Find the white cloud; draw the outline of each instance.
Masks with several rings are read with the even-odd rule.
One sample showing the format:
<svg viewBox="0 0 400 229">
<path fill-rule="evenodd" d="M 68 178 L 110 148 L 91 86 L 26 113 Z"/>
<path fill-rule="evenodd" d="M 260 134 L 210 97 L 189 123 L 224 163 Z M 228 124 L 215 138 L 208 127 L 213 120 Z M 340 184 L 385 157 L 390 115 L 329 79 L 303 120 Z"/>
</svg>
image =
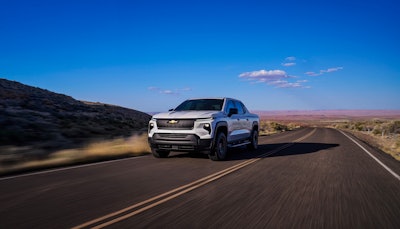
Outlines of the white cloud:
<svg viewBox="0 0 400 229">
<path fill-rule="evenodd" d="M 270 81 L 287 78 L 291 78 L 291 77 L 287 75 L 285 71 L 281 70 L 258 70 L 260 71 L 245 72 L 239 75 L 240 78 L 244 78 L 246 79 L 259 81 L 264 82 Z"/>
<path fill-rule="evenodd" d="M 309 76 L 318 76 L 322 74 L 323 73 L 318 73 L 310 71 L 305 73 L 305 74 Z"/>
<path fill-rule="evenodd" d="M 335 68 L 331 68 L 320 70 L 318 73 L 311 71 L 303 73 L 309 76 L 317 76 L 321 75 L 325 73 L 329 73 L 338 71 L 343 69 L 343 67 L 333 67 Z"/>
<path fill-rule="evenodd" d="M 326 70 L 322 70 L 320 71 L 325 73 L 326 71 L 326 73 L 335 72 L 343 69 L 343 67 L 337 67 L 333 68 L 329 68 Z"/>
<path fill-rule="evenodd" d="M 293 66 L 297 64 L 293 62 L 289 62 L 287 63 L 283 63 L 280 65 L 287 67 Z"/>
<path fill-rule="evenodd" d="M 160 90 L 159 93 L 162 94 L 175 95 L 180 94 L 178 92 L 170 90 Z"/>
<path fill-rule="evenodd" d="M 251 84 L 264 83 L 268 85 L 272 86 L 276 88 L 310 88 L 312 87 L 305 85 L 310 81 L 306 80 L 298 79 L 298 77 L 289 75 L 283 70 L 268 70 L 262 69 L 262 70 L 246 72 L 240 74 L 239 77 L 240 78 L 248 80 Z M 303 74 L 310 76 L 317 76 L 342 70 L 344 67 L 333 67 L 331 68 L 323 69 L 315 72 L 311 71 L 306 72 Z M 297 58 L 293 56 L 290 56 L 285 58 L 285 60 L 280 64 L 285 67 L 295 66 Z M 297 78 L 298 80 L 293 79 Z"/>
<path fill-rule="evenodd" d="M 274 86 L 277 88 L 309 88 L 305 86 L 302 84 L 308 81 L 304 80 L 299 80 L 295 82 L 290 82 L 287 80 L 292 79 L 297 77 L 291 76 L 289 76 L 285 71 L 281 70 L 258 70 L 260 71 L 245 72 L 239 75 L 240 78 L 243 78 L 253 82 L 260 83 L 265 83 L 268 85 Z"/>
<path fill-rule="evenodd" d="M 295 82 L 295 83 L 286 82 L 288 83 L 285 83 L 277 85 L 277 87 L 282 88 L 302 88 L 303 86 L 299 83 Z"/>
<path fill-rule="evenodd" d="M 303 83 L 310 82 L 307 80 L 299 80 L 296 82 Z"/>
<path fill-rule="evenodd" d="M 290 57 L 286 57 L 283 63 L 281 63 L 282 66 L 287 67 L 295 66 L 296 64 L 295 59 L 296 61 L 296 57 L 292 56 L 288 56 Z"/>
<path fill-rule="evenodd" d="M 168 89 L 164 89 L 157 87 L 153 86 L 149 86 L 151 87 L 148 87 L 148 90 L 157 92 L 161 94 L 170 95 L 179 95 L 184 92 L 187 92 L 192 90 L 191 88 L 187 87 L 180 89 L 172 90 Z"/>
<path fill-rule="evenodd" d="M 296 59 L 296 57 L 292 56 L 288 56 L 290 57 L 286 57 L 285 60 L 285 61 L 292 62 L 290 61 L 295 61 Z"/>
<path fill-rule="evenodd" d="M 282 81 L 277 81 L 271 82 L 268 84 L 276 86 L 278 88 L 311 88 L 308 86 L 304 86 L 302 83 L 308 82 L 305 80 L 299 80 L 295 82 L 289 82 L 285 80 L 280 80 Z"/>
</svg>

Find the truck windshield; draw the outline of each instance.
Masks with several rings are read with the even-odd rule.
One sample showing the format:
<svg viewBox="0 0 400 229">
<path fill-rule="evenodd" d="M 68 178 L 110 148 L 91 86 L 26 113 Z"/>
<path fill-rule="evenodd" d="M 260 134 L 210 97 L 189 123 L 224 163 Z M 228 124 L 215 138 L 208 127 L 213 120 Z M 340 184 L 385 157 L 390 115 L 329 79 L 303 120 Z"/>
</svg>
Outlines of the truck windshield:
<svg viewBox="0 0 400 229">
<path fill-rule="evenodd" d="M 223 103 L 223 99 L 200 99 L 196 100 L 187 100 L 178 106 L 175 110 L 176 111 L 180 111 L 199 110 L 207 110 L 218 111 L 222 110 Z"/>
</svg>

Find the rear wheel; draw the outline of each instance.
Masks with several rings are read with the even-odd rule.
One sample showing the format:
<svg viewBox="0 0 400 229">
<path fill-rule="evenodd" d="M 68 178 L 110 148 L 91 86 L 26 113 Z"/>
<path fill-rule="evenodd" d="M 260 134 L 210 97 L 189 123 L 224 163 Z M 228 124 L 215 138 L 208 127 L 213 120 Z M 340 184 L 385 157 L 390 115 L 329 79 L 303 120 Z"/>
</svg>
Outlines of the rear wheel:
<svg viewBox="0 0 400 229">
<path fill-rule="evenodd" d="M 253 130 L 250 137 L 250 144 L 247 145 L 248 149 L 251 150 L 256 150 L 258 147 L 258 132 L 257 130 Z"/>
<path fill-rule="evenodd" d="M 167 158 L 170 152 L 169 151 L 161 150 L 151 149 L 153 156 L 157 158 Z"/>
<path fill-rule="evenodd" d="M 214 146 L 209 155 L 209 158 L 214 161 L 218 161 L 225 160 L 226 158 L 228 146 L 227 148 L 227 140 L 225 135 L 223 132 L 219 132 L 216 139 Z"/>
</svg>

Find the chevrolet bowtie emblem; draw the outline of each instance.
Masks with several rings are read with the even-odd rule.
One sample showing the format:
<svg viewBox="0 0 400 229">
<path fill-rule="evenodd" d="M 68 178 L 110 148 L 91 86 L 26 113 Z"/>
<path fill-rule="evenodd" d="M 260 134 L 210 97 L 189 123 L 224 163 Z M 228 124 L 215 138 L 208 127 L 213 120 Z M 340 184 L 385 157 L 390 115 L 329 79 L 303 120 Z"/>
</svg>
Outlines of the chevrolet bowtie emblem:
<svg viewBox="0 0 400 229">
<path fill-rule="evenodd" d="M 171 120 L 167 122 L 170 124 L 175 124 L 179 122 L 180 121 L 175 120 Z"/>
</svg>

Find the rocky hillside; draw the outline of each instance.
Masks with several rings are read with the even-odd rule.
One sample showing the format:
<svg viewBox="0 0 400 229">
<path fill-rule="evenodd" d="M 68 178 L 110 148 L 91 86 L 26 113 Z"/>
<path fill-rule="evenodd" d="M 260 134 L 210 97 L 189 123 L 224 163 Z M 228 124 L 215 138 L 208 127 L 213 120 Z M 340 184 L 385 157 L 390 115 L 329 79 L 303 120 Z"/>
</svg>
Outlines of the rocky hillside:
<svg viewBox="0 0 400 229">
<path fill-rule="evenodd" d="M 0 151 L 11 146 L 18 146 L 17 148 L 24 146 L 39 148 L 43 150 L 52 150 L 62 148 L 75 147 L 84 143 L 92 141 L 96 139 L 104 139 L 113 138 L 119 136 L 129 136 L 136 131 L 145 130 L 148 122 L 151 117 L 147 114 L 142 112 L 112 105 L 79 101 L 72 98 L 72 97 L 29 86 L 16 82 L 0 78 Z"/>
</svg>

